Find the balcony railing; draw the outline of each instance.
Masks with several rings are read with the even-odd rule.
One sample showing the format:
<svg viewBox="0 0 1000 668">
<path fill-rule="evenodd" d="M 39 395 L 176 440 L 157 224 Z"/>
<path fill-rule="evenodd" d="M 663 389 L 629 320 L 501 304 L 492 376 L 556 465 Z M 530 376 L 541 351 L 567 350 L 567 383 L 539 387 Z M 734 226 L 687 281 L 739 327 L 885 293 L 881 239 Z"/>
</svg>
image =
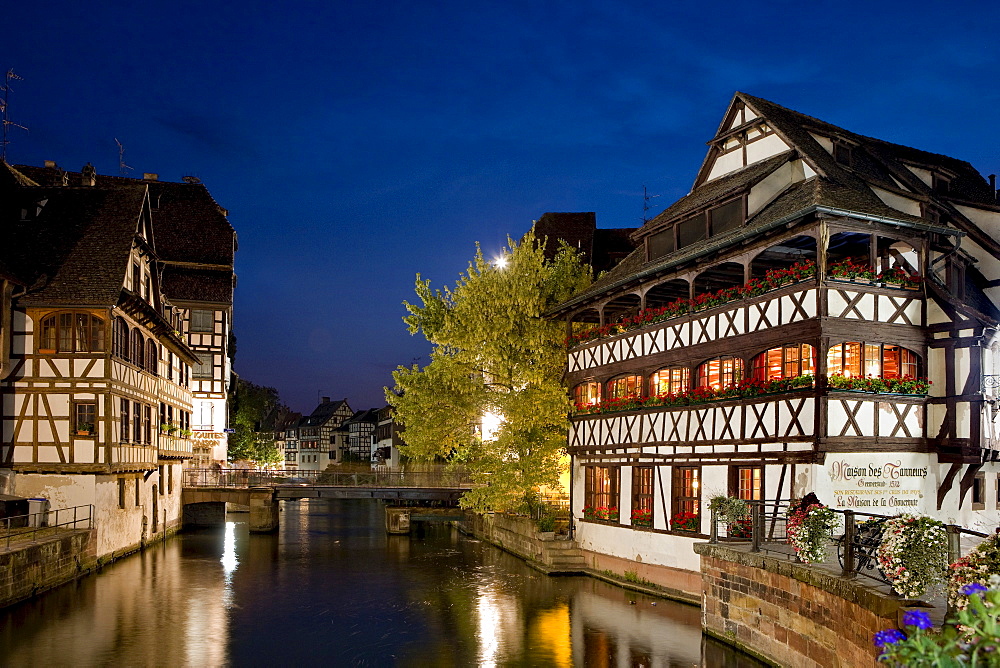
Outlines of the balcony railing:
<svg viewBox="0 0 1000 668">
<path fill-rule="evenodd" d="M 6 549 L 10 549 L 12 541 L 16 542 L 23 539 L 34 540 L 41 534 L 55 533 L 53 529 L 61 528 L 72 529 L 93 529 L 94 505 L 81 505 L 72 507 L 45 511 L 0 519 L 0 540 L 4 540 Z"/>
</svg>

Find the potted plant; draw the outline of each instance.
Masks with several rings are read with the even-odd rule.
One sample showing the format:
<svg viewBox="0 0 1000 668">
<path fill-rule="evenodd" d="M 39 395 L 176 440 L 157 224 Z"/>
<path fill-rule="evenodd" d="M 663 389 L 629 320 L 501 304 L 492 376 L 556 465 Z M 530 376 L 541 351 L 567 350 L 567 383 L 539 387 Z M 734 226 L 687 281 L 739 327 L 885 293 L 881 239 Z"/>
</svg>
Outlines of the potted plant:
<svg viewBox="0 0 1000 668">
<path fill-rule="evenodd" d="M 898 594 L 910 598 L 920 597 L 929 589 L 933 589 L 944 582 L 948 567 L 947 535 L 944 523 L 927 516 L 906 513 L 885 521 L 882 539 L 877 551 L 878 564 L 883 574 Z"/>
<path fill-rule="evenodd" d="M 979 590 L 979 587 L 969 587 L 969 585 L 979 585 L 984 588 L 989 584 L 991 577 L 1000 575 L 1000 534 L 993 534 L 987 538 L 972 551 L 949 566 L 949 571 L 947 588 L 949 605 L 958 610 L 964 609 L 968 604 L 969 596 L 968 591 Z"/>
<path fill-rule="evenodd" d="M 180 428 L 179 433 L 182 438 L 190 438 L 192 434 L 192 431 L 188 429 L 181 429 Z"/>
<path fill-rule="evenodd" d="M 727 523 L 728 533 L 730 537 L 746 537 L 750 535 L 749 518 L 750 513 L 749 506 L 745 500 L 724 495 L 716 495 L 709 500 L 709 509 L 715 512 L 715 520 Z"/>
<path fill-rule="evenodd" d="M 838 521 L 836 513 L 831 509 L 822 504 L 814 503 L 802 509 L 801 504 L 793 501 L 787 516 L 787 526 L 786 531 L 788 543 L 794 547 L 798 559 L 804 563 L 820 563 L 825 560 L 827 544 Z"/>
<path fill-rule="evenodd" d="M 77 425 L 76 434 L 79 435 L 92 435 L 93 431 L 93 424 L 88 422 L 82 422 Z"/>
</svg>

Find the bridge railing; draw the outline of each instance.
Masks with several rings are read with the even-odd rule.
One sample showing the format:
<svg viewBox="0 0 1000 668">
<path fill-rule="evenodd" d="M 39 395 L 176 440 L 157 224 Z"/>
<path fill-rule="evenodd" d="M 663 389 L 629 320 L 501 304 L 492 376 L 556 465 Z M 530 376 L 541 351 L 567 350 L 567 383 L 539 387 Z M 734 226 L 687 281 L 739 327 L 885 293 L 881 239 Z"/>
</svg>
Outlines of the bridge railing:
<svg viewBox="0 0 1000 668">
<path fill-rule="evenodd" d="M 190 487 L 259 487 L 288 485 L 311 486 L 360 487 L 473 488 L 473 483 L 466 472 L 448 470 L 405 472 L 395 471 L 341 472 L 290 470 L 213 469 L 190 469 L 185 472 L 185 484 Z"/>
</svg>

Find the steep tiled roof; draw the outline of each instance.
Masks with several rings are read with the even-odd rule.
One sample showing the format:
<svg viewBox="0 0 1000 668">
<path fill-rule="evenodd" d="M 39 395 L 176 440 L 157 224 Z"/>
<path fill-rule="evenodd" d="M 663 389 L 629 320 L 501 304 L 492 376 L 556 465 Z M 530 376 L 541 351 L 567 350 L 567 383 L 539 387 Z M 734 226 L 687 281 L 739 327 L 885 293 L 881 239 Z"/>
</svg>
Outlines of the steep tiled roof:
<svg viewBox="0 0 1000 668">
<path fill-rule="evenodd" d="M 231 271 L 204 269 L 196 269 L 173 265 L 167 265 L 163 272 L 162 288 L 164 292 L 170 299 L 181 301 L 187 300 L 194 301 L 214 302 L 228 304 L 233 302 L 234 277 Z"/>
<path fill-rule="evenodd" d="M 0 232 L 5 260 L 31 287 L 19 301 L 25 305 L 78 305 L 111 306 L 118 303 L 145 195 L 144 189 L 60 188 L 29 188 L 30 203 L 43 203 L 39 214 L 33 206 L 27 220 L 20 220 L 20 208 L 5 211 L 7 223 Z"/>
<path fill-rule="evenodd" d="M 227 212 L 216 202 L 203 184 L 147 180 L 118 176 L 96 175 L 96 188 L 149 191 L 152 213 L 155 249 L 159 259 L 169 264 L 214 265 L 214 271 L 203 271 L 206 267 L 185 268 L 171 267 L 164 279 L 164 292 L 168 298 L 232 303 L 233 278 L 231 274 L 236 246 L 235 232 L 227 219 Z M 40 184 L 58 187 L 64 185 L 85 187 L 80 172 L 65 172 L 57 167 L 38 167 L 19 164 L 16 169 L 22 176 Z M 228 277 L 221 276 L 218 271 L 223 268 L 228 269 Z"/>
<path fill-rule="evenodd" d="M 632 238 L 639 240 L 668 223 L 702 211 L 720 200 L 746 191 L 787 161 L 801 157 L 815 169 L 817 176 L 791 185 L 737 229 L 702 241 L 650 262 L 645 262 L 645 250 L 640 246 L 612 270 L 597 279 L 589 289 L 555 310 L 560 311 L 578 307 L 638 277 L 670 269 L 764 232 L 777 224 L 785 224 L 812 211 L 823 210 L 928 227 L 926 220 L 890 207 L 871 188 L 876 187 L 902 194 L 909 189 L 912 200 L 929 201 L 943 196 L 936 193 L 906 166 L 912 164 L 931 171 L 939 170 L 951 178 L 948 193 L 940 200 L 947 209 L 951 199 L 995 206 L 994 192 L 984 178 L 967 162 L 863 136 L 744 93 L 737 93 L 734 98 L 756 112 L 792 148 L 718 178 L 705 180 L 710 159 L 715 153 L 711 150 L 694 189 L 643 226 Z M 844 141 L 853 147 L 851 168 L 840 165 L 813 135 Z M 983 232 L 966 223 L 952 208 L 955 225 L 985 244 L 996 243 L 980 238 Z M 720 136 L 729 131 L 720 127 Z"/>
</svg>

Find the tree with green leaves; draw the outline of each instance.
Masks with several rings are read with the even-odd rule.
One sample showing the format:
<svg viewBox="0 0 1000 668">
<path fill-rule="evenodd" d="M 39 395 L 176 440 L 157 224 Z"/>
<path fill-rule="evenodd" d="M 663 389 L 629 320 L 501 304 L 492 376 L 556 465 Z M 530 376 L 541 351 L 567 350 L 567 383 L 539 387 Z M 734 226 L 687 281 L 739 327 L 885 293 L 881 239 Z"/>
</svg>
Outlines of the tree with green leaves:
<svg viewBox="0 0 1000 668">
<path fill-rule="evenodd" d="M 272 430 L 267 429 L 273 426 L 273 419 L 282 407 L 276 388 L 260 386 L 238 377 L 231 401 L 231 426 L 234 431 L 228 436 L 228 459 L 232 462 L 244 460 L 260 465 L 276 463 L 281 461 L 280 453 L 274 443 Z"/>
<path fill-rule="evenodd" d="M 433 346 L 428 366 L 398 367 L 394 374 L 395 388 L 386 390 L 387 401 L 394 407 L 396 419 L 404 426 L 402 454 L 418 459 L 443 458 L 466 465 L 479 486 L 462 497 L 462 506 L 477 511 L 512 511 L 525 507 L 540 485 L 557 486 L 562 465 L 570 404 L 561 380 L 565 361 L 564 324 L 544 319 L 544 312 L 590 285 L 591 271 L 575 251 L 564 244 L 553 259 L 546 260 L 542 246 L 530 232 L 519 244 L 510 239 L 500 262 L 490 263 L 479 250 L 453 289 L 431 290 L 430 281 L 417 276 L 416 292 L 423 305 L 404 304 L 409 314 L 403 318 L 412 334 L 422 333 Z"/>
</svg>

